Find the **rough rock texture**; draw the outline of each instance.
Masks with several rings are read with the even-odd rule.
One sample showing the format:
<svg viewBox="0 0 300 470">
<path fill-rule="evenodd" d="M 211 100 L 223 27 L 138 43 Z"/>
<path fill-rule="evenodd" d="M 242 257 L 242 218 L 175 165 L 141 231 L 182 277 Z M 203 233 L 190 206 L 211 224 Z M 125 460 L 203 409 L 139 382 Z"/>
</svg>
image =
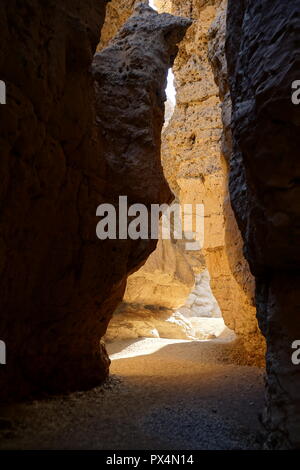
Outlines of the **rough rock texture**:
<svg viewBox="0 0 300 470">
<path fill-rule="evenodd" d="M 233 207 L 245 244 L 245 253 L 257 282 L 256 299 L 260 324 L 267 341 L 267 385 L 265 424 L 268 434 L 266 448 L 300 448 L 300 402 L 299 398 L 300 366 L 294 365 L 291 360 L 293 341 L 300 338 L 299 308 L 300 304 L 299 269 L 300 175 L 299 157 L 300 131 L 299 108 L 291 103 L 292 82 L 299 79 L 299 51 L 300 27 L 299 23 L 300 7 L 299 2 L 283 2 L 279 0 L 257 0 L 248 2 L 229 0 L 226 50 L 233 111 L 232 115 L 233 151 L 230 163 L 230 190 Z"/>
<path fill-rule="evenodd" d="M 96 119 L 94 85 L 90 71 L 94 52 L 99 41 L 99 31 L 103 22 L 105 2 L 100 0 L 54 2 L 50 0 L 41 4 L 37 0 L 23 2 L 21 8 L 18 1 L 6 0 L 0 4 L 0 29 L 1 33 L 0 74 L 8 89 L 7 105 L 1 107 L 1 196 L 0 236 L 1 262 L 0 268 L 1 312 L 0 337 L 7 344 L 7 365 L 0 368 L 0 398 L 27 396 L 31 393 L 60 391 L 88 387 L 100 382 L 107 375 L 109 362 L 104 347 L 98 343 L 105 331 L 112 312 L 123 296 L 127 274 L 140 267 L 156 245 L 145 241 L 99 241 L 96 236 L 96 207 L 103 202 L 116 202 L 121 190 L 137 203 L 168 202 L 171 196 L 159 162 L 160 136 L 164 111 L 164 92 L 167 70 L 176 54 L 176 44 L 182 37 L 189 22 L 168 15 L 160 16 L 148 9 L 140 9 L 136 18 L 130 20 L 112 46 L 95 59 L 94 71 L 97 81 L 97 126 Z M 128 174 L 127 184 L 122 179 L 125 169 Z M 149 181 L 149 186 L 144 191 L 144 181 Z"/>
<path fill-rule="evenodd" d="M 142 2 L 148 4 L 148 0 L 111 0 L 108 4 L 106 10 L 106 17 L 101 32 L 101 37 L 97 49 L 99 51 L 108 45 L 109 41 L 114 38 L 117 34 L 119 30 L 129 18 L 132 14 L 136 5 Z"/>
<path fill-rule="evenodd" d="M 190 0 L 168 2 L 170 12 L 193 18 L 194 22 L 180 46 L 179 53 L 173 68 L 176 80 L 177 104 L 169 127 L 164 131 L 162 152 L 164 172 L 170 185 L 182 204 L 189 203 L 203 203 L 205 207 L 205 243 L 201 255 L 205 260 L 198 259 L 198 269 L 202 270 L 208 268 L 211 278 L 211 287 L 220 307 L 226 324 L 237 333 L 241 341 L 241 347 L 249 362 L 262 363 L 264 355 L 264 345 L 258 328 L 254 303 L 254 281 L 242 253 L 242 241 L 230 205 L 228 193 L 228 172 L 226 160 L 223 154 L 230 151 L 230 136 L 224 132 L 223 144 L 220 152 L 220 143 L 223 128 L 220 110 L 220 98 L 223 99 L 226 93 L 220 86 L 227 86 L 226 81 L 227 72 L 224 49 L 225 39 L 225 14 L 226 2 L 217 1 L 201 1 Z M 223 108 L 223 122 L 230 112 L 230 103 L 226 102 Z M 155 2 L 159 8 L 166 8 L 164 2 Z M 210 64 L 214 66 L 215 78 Z"/>
<path fill-rule="evenodd" d="M 104 187 L 104 161 L 101 155 L 101 143 L 96 136 L 93 85 L 89 70 L 99 37 L 99 30 L 103 22 L 106 2 L 98 0 L 63 2 L 46 1 L 42 4 L 36 0 L 23 2 L 4 0 L 0 6 L 0 29 L 1 33 L 0 76 L 7 84 L 7 105 L 1 107 L 1 195 L 0 237 L 1 253 L 0 284 L 1 295 L 0 306 L 1 315 L 0 336 L 7 345 L 7 365 L 0 369 L 0 397 L 24 396 L 35 390 L 65 389 L 97 383 L 107 375 L 108 359 L 103 348 L 98 348 L 106 312 L 104 307 L 99 317 L 99 307 L 107 297 L 113 303 L 117 285 L 110 280 L 103 282 L 107 274 L 99 266 L 106 266 L 108 253 L 100 247 L 95 237 L 95 208 L 101 200 L 99 193 Z"/>
<path fill-rule="evenodd" d="M 219 97 L 221 101 L 223 130 L 221 144 L 221 148 L 223 160 L 223 170 L 225 177 L 225 183 L 223 203 L 222 207 L 224 216 L 225 244 L 228 265 L 228 269 L 231 273 L 231 285 L 234 290 L 231 295 L 232 311 L 224 314 L 227 324 L 242 338 L 245 349 L 254 362 L 264 364 L 265 358 L 265 341 L 259 329 L 256 317 L 256 309 L 254 304 L 255 282 L 243 253 L 243 241 L 231 205 L 228 185 L 229 165 L 232 150 L 231 119 L 231 100 L 228 83 L 227 64 L 225 50 L 227 0 L 223 0 L 219 8 L 215 19 L 209 30 L 209 38 L 208 55 L 219 90 Z M 238 301 L 233 299 L 233 294 L 238 295 Z"/>
<path fill-rule="evenodd" d="M 187 19 L 174 17 L 167 14 L 159 15 L 146 4 L 139 4 L 135 9 L 135 14 L 129 19 L 116 36 L 102 52 L 96 54 L 93 63 L 93 74 L 96 85 L 96 99 L 97 121 L 100 126 L 100 134 L 103 140 L 104 153 L 107 164 L 107 192 L 113 196 L 128 195 L 128 205 L 140 202 L 147 204 L 152 203 L 171 202 L 173 198 L 163 174 L 160 158 L 161 132 L 164 121 L 164 110 L 166 78 L 168 69 L 172 64 L 177 52 L 177 44 L 182 38 L 190 23 Z M 143 88 L 135 85 L 143 83 Z M 145 179 L 140 176 L 145 175 L 147 185 Z"/>
<path fill-rule="evenodd" d="M 184 252 L 181 245 L 168 240 L 159 240 L 157 248 L 151 255 L 144 266 L 138 271 L 129 277 L 122 305 L 116 310 L 108 328 L 105 338 L 109 341 L 117 339 L 124 339 L 144 337 L 155 337 L 179 339 L 207 339 L 213 335 L 207 333 L 207 325 L 204 318 L 215 318 L 220 319 L 222 315 L 216 300 L 211 291 L 209 272 L 205 270 L 199 273 L 198 259 L 194 260 Z M 225 325 L 220 322 L 214 325 L 212 321 L 209 325 L 210 331 L 214 330 L 216 334 Z M 195 272 L 192 266 L 193 261 L 196 265 Z"/>
<path fill-rule="evenodd" d="M 194 285 L 194 274 L 183 253 L 169 240 L 159 240 L 156 250 L 152 253 L 143 267 L 135 273 L 129 276 L 123 302 L 116 310 L 107 330 L 106 340 L 123 339 L 143 337 L 162 337 L 184 339 L 188 337 L 191 326 L 182 318 L 178 319 L 173 314 L 175 309 L 183 304 Z"/>
<path fill-rule="evenodd" d="M 140 270 L 129 277 L 124 298 L 125 302 L 155 305 L 172 309 L 180 307 L 185 301 L 194 285 L 195 280 L 193 271 L 186 259 L 184 253 L 170 240 L 159 240 L 156 250 L 151 254 L 146 263 Z"/>
<path fill-rule="evenodd" d="M 117 331 L 120 338 L 135 337 L 152 335 L 152 331 L 156 329 L 164 336 L 170 337 L 187 338 L 185 322 L 180 320 L 175 326 L 164 322 L 173 314 L 171 310 L 183 305 L 195 282 L 193 271 L 186 258 L 182 248 L 168 240 L 160 240 L 156 250 L 150 257 L 144 266 L 137 272 L 129 277 L 124 297 L 124 305 L 117 309 L 115 317 L 111 320 L 106 340 L 116 336 Z M 119 3 L 112 2 L 108 10 L 100 45 L 109 43 L 115 27 L 121 28 L 135 2 L 128 1 Z M 165 124 L 171 117 L 174 107 L 168 100 L 166 103 Z M 106 140 L 105 148 L 110 145 L 111 133 Z M 116 128 L 114 122 L 111 127 L 119 134 L 120 126 Z M 146 305 L 151 305 L 152 310 L 150 315 Z M 155 181 L 148 185 L 153 189 Z M 128 168 L 126 174 L 126 185 L 128 178 Z M 125 96 L 128 90 L 122 90 Z M 99 103 L 99 110 L 104 106 Z M 145 180 L 140 180 L 143 185 Z M 130 321 L 131 331 L 128 326 Z M 111 178 L 115 181 L 115 175 Z M 136 319 L 133 318 L 136 311 Z M 156 72 L 152 71 L 154 77 Z M 109 71 L 112 65 L 109 64 Z M 138 180 L 135 174 L 134 179 Z"/>
<path fill-rule="evenodd" d="M 130 315 L 133 326 L 135 307 L 137 312 L 137 323 L 132 330 L 141 335 L 141 314 L 149 315 L 145 305 L 159 305 L 169 308 L 181 306 L 177 312 L 184 315 L 187 322 L 189 317 L 210 316 L 220 316 L 220 311 L 203 272 L 207 266 L 210 272 L 212 290 L 220 305 L 226 324 L 237 333 L 241 341 L 241 347 L 249 362 L 264 364 L 265 345 L 257 324 L 254 297 L 255 285 L 242 251 L 242 239 L 231 208 L 228 190 L 228 163 L 231 150 L 231 133 L 229 125 L 231 106 L 228 88 L 225 49 L 226 2 L 167 2 L 154 2 L 159 10 L 192 17 L 194 22 L 180 46 L 180 52 L 174 67 L 177 90 L 177 105 L 169 127 L 165 128 L 163 136 L 163 166 L 168 181 L 181 204 L 205 204 L 205 247 L 200 254 L 185 252 L 181 244 L 165 244 L 165 251 L 172 254 L 172 260 L 185 258 L 194 271 L 196 287 L 185 302 L 182 296 L 190 282 L 173 269 L 174 263 L 163 263 L 161 250 L 157 250 L 142 269 L 129 279 L 122 313 Z M 164 318 L 164 314 L 158 308 L 151 321 L 147 318 L 148 332 L 158 328 Z M 113 320 L 112 329 L 123 321 L 119 310 L 117 317 Z M 220 99 L 224 101 L 222 109 L 224 133 L 220 116 Z M 154 262 L 159 271 L 153 272 Z M 222 152 L 219 143 L 222 136 Z M 177 283 L 181 278 L 181 288 Z M 166 279 L 170 281 L 167 286 Z"/>
</svg>

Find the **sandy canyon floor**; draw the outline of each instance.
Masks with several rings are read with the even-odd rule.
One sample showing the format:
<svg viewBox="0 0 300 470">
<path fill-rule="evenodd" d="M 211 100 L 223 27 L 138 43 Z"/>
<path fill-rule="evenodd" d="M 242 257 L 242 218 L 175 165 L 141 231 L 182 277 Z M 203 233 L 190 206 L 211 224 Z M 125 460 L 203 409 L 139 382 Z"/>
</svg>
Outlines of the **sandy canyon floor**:
<svg viewBox="0 0 300 470">
<path fill-rule="evenodd" d="M 151 450 L 244 449 L 260 449 L 260 428 L 258 416 L 263 407 L 263 370 L 259 368 L 233 364 L 230 358 L 231 343 L 227 340 L 193 341 L 158 339 L 154 338 L 112 343 L 108 347 L 112 362 L 110 379 L 102 386 L 86 392 L 79 392 L 0 409 L 0 449 L 83 449 L 116 450 L 147 449 Z"/>
</svg>

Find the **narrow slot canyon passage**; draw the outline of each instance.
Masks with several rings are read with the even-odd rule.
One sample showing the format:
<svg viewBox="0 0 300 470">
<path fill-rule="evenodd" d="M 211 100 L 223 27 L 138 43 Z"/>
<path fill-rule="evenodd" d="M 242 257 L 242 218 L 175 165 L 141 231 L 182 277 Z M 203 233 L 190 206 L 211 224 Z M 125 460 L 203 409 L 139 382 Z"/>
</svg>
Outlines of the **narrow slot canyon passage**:
<svg viewBox="0 0 300 470">
<path fill-rule="evenodd" d="M 299 9 L 294 5 L 284 6 L 280 0 L 103 0 L 47 2 L 27 0 L 19 11 L 19 2 L 5 0 L 0 6 L 0 34 L 4 46 L 0 56 L 0 117 L 4 123 L 1 132 L 0 257 L 0 450 L 103 450 L 110 451 L 255 450 L 300 449 L 299 369 L 300 365 L 299 292 L 299 115 L 289 93 L 295 81 L 300 84 L 297 50 Z"/>
<path fill-rule="evenodd" d="M 207 265 L 206 254 L 201 247 L 188 247 L 186 240 L 176 239 L 173 226 L 171 239 L 163 239 L 161 230 L 157 248 L 150 256 L 143 267 L 128 278 L 123 302 L 117 309 L 109 325 L 105 338 L 108 344 L 115 340 L 148 337 L 176 339 L 192 339 L 235 338 L 234 332 L 229 330 L 223 320 L 221 310 L 211 288 L 211 278 Z M 180 164 L 188 162 L 188 167 L 202 157 L 204 164 L 207 157 L 206 152 L 212 153 L 216 161 L 220 160 L 220 151 L 214 149 L 219 132 L 218 123 L 210 122 L 200 130 L 200 137 L 196 143 L 197 128 L 195 121 L 181 112 L 182 97 L 178 104 L 173 70 L 171 67 L 168 72 L 165 107 L 165 120 L 161 135 L 162 143 L 161 157 L 164 174 L 172 190 L 174 199 L 172 207 L 179 204 L 183 223 L 185 206 L 190 207 L 194 224 L 196 216 L 196 204 L 204 202 L 203 188 L 196 194 L 198 188 L 193 186 L 194 180 L 202 175 L 180 175 Z M 213 205 L 206 214 L 203 206 L 203 221 L 206 216 L 208 221 L 201 226 L 204 238 L 209 224 L 212 227 L 206 237 L 205 251 L 211 246 L 218 249 L 217 243 L 222 243 L 224 217 L 220 205 L 222 194 L 216 187 L 217 199 L 209 202 Z M 221 124 L 221 115 L 215 100 L 210 104 L 210 92 L 216 93 L 216 87 L 212 87 L 211 83 L 200 84 L 208 89 L 203 99 L 216 115 L 215 119 Z M 186 83 L 197 88 L 199 84 L 195 76 L 184 76 L 187 72 L 181 63 L 181 76 L 179 83 L 180 92 Z M 174 149 L 168 148 L 170 138 L 177 130 L 183 135 L 175 148 L 178 167 L 173 170 Z M 206 49 L 203 59 L 207 69 L 203 81 L 213 80 L 213 73 L 207 58 L 208 51 L 207 44 L 203 43 Z M 149 1 L 150 7 L 160 13 L 164 11 L 171 13 L 165 6 L 159 11 L 155 2 Z M 193 99 L 189 97 L 188 105 L 193 109 Z M 186 45 L 180 45 L 179 56 Z M 168 221 L 163 220 L 161 226 L 165 228 Z M 207 130 L 217 135 L 204 135 Z M 201 137 L 206 139 L 205 145 L 201 143 Z M 225 281 L 221 278 L 217 281 L 220 285 Z M 180 71 L 177 63 L 175 75 Z M 225 175 L 219 174 L 219 178 L 225 179 Z M 196 145 L 196 150 L 191 149 Z"/>
<path fill-rule="evenodd" d="M 225 239 L 225 228 L 223 200 L 227 177 L 220 149 L 221 122 L 220 101 L 214 84 L 212 67 L 208 59 L 208 31 L 214 19 L 224 15 L 224 2 L 219 11 L 210 5 L 202 10 L 199 21 L 181 44 L 173 72 L 169 71 L 168 77 L 165 125 L 162 132 L 162 163 L 166 178 L 175 196 L 175 202 L 190 204 L 197 202 L 205 204 L 205 241 L 203 251 L 188 251 L 183 243 L 160 239 L 156 250 L 141 269 L 129 277 L 123 301 L 114 314 L 105 337 L 112 364 L 110 371 L 128 384 L 132 382 L 149 400 L 153 415 L 152 429 L 157 436 L 160 429 L 169 435 L 169 446 L 178 421 L 178 446 L 214 449 L 259 447 L 259 431 L 258 412 L 263 400 L 263 372 L 258 361 L 251 359 L 235 332 L 225 324 L 220 306 L 211 289 L 211 283 L 227 314 L 226 322 L 237 330 L 234 315 L 241 315 L 240 308 L 251 308 L 246 313 L 255 324 L 254 309 L 243 304 L 243 295 L 230 269 L 225 265 L 228 255 Z M 201 40 L 201 64 L 197 63 L 192 44 L 196 33 Z M 207 267 L 212 266 L 213 284 Z M 177 94 L 172 83 L 177 78 Z M 143 402 L 140 406 L 142 415 L 145 406 Z M 186 13 L 179 8 L 175 14 Z M 200 88 L 201 99 L 196 98 Z M 155 2 L 149 2 L 154 9 Z"/>
<path fill-rule="evenodd" d="M 152 253 L 142 268 L 129 277 L 123 301 L 117 308 L 108 326 L 104 340 L 111 361 L 110 376 L 103 385 L 91 390 L 4 408 L 1 412 L 3 427 L 0 449 L 100 449 L 110 450 L 151 449 L 238 450 L 258 449 L 262 446 L 258 416 L 263 407 L 263 369 L 249 362 L 235 332 L 225 324 L 220 306 L 211 288 L 217 286 L 217 292 L 232 282 L 221 268 L 215 275 L 212 283 L 208 268 L 211 256 L 217 253 L 216 257 L 225 250 L 221 184 L 206 187 L 199 185 L 205 178 L 201 172 L 207 171 L 207 176 L 216 173 L 216 177 L 225 181 L 226 175 L 216 162 L 221 159 L 218 144 L 221 130 L 221 117 L 218 98 L 211 99 L 211 94 L 217 94 L 208 60 L 203 52 L 204 82 L 199 85 L 197 75 L 185 76 L 187 64 L 193 57 L 175 65 L 175 74 L 169 69 L 166 91 L 165 123 L 162 132 L 162 166 L 175 198 L 174 203 L 185 204 L 205 203 L 205 197 L 209 196 L 205 225 L 206 235 L 204 250 L 187 251 L 184 241 L 159 239 L 157 250 Z M 202 88 L 204 94 L 200 101 L 194 101 L 192 89 L 184 99 L 183 89 L 188 85 Z M 206 29 L 217 11 L 209 7 L 203 14 Z M 198 169 L 190 170 L 202 154 L 203 162 Z M 179 74 L 179 103 L 174 83 Z M 5 422 L 14 424 L 12 429 L 5 430 Z M 178 154 L 173 172 L 174 149 Z M 215 160 L 214 165 L 205 166 L 208 159 Z M 227 296 L 220 295 L 226 308 Z M 203 40 L 207 55 L 206 32 Z M 180 53 L 187 45 L 183 42 Z"/>
</svg>

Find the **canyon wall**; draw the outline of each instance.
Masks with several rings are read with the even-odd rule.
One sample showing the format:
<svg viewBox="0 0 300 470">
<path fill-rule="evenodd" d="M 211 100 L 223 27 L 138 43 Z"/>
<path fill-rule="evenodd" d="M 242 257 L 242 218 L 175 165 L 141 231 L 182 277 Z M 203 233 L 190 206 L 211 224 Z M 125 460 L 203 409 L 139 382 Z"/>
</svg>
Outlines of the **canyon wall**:
<svg viewBox="0 0 300 470">
<path fill-rule="evenodd" d="M 225 49 L 227 4 L 227 0 L 223 0 L 218 9 L 216 17 L 209 30 L 208 56 L 219 91 L 219 96 L 221 104 L 223 131 L 221 138 L 221 154 L 225 183 L 222 206 L 224 221 L 224 246 L 227 257 L 227 270 L 231 278 L 227 287 L 233 290 L 229 297 L 232 307 L 230 312 L 224 314 L 225 318 L 242 339 L 245 350 L 254 363 L 265 365 L 265 341 L 259 329 L 256 317 L 255 298 L 255 281 L 243 252 L 243 240 L 232 209 L 229 191 L 229 167 L 232 149 L 231 118 L 231 100 L 228 83 L 228 76 Z"/>
<path fill-rule="evenodd" d="M 300 339 L 299 308 L 300 304 L 299 273 L 300 250 L 299 245 L 300 199 L 300 170 L 298 153 L 300 141 L 300 127 L 299 108 L 292 101 L 292 82 L 299 79 L 299 49 L 300 27 L 299 23 L 300 9 L 299 2 L 283 2 L 279 0 L 258 0 L 249 2 L 229 0 L 226 49 L 232 106 L 233 150 L 230 161 L 230 191 L 233 208 L 244 240 L 246 257 L 256 278 L 256 300 L 260 325 L 267 341 L 267 357 L 266 406 L 264 422 L 267 432 L 266 449 L 300 449 L 300 401 L 299 396 L 300 366 L 292 363 L 293 342 Z"/>
<path fill-rule="evenodd" d="M 230 114 L 230 101 L 228 97 L 227 72 L 224 47 L 225 47 L 226 2 L 210 0 L 201 2 L 190 0 L 184 1 L 155 2 L 159 9 L 167 9 L 173 14 L 178 14 L 193 19 L 193 24 L 179 47 L 179 52 L 173 68 L 176 80 L 177 102 L 174 114 L 169 125 L 163 135 L 162 158 L 165 175 L 172 189 L 182 204 L 189 203 L 199 204 L 203 203 L 205 207 L 205 240 L 202 252 L 204 263 L 210 273 L 212 290 L 220 306 L 226 325 L 237 333 L 241 349 L 240 353 L 249 363 L 264 364 L 264 343 L 257 324 L 254 300 L 254 280 L 242 252 L 242 239 L 231 208 L 228 190 L 228 156 L 231 144 L 230 133 L 228 122 Z M 203 270 L 203 260 L 199 256 L 198 266 Z M 224 99 L 222 117 L 220 106 Z"/>
<path fill-rule="evenodd" d="M 149 4 L 149 0 L 110 0 L 106 8 L 106 13 L 105 20 L 103 26 L 101 30 L 101 34 L 100 41 L 96 50 L 99 51 L 108 45 L 109 41 L 115 37 L 120 29 L 125 23 L 133 13 L 135 7 L 140 3 Z"/>
<path fill-rule="evenodd" d="M 191 326 L 180 315 L 174 316 L 174 310 L 184 304 L 195 283 L 195 279 L 192 267 L 186 258 L 183 247 L 171 240 L 164 240 L 160 239 L 156 250 L 151 255 L 144 266 L 135 273 L 129 276 L 123 300 L 123 304 L 118 307 L 110 323 L 106 337 L 106 341 L 125 338 L 135 338 L 143 336 L 158 336 L 183 339 L 188 337 L 191 332 Z M 134 5 L 138 3 L 149 4 L 148 0 L 142 2 L 129 0 L 114 0 L 108 5 L 106 17 L 98 50 L 109 44 L 115 32 L 121 28 L 134 9 Z M 167 100 L 166 105 L 165 122 L 170 119 L 173 109 Z"/>
<path fill-rule="evenodd" d="M 101 382 L 108 373 L 109 360 L 100 339 L 105 332 L 112 313 L 124 293 L 127 275 L 140 267 L 155 247 L 155 241 L 137 240 L 99 240 L 96 236 L 96 209 L 102 203 L 113 203 L 117 211 L 120 191 L 129 196 L 130 202 L 140 202 L 145 204 L 170 202 L 172 195 L 164 178 L 159 158 L 167 71 L 176 55 L 176 44 L 184 36 L 188 21 L 167 15 L 158 15 L 145 7 L 140 8 L 108 49 L 97 55 L 91 72 L 93 55 L 99 42 L 99 33 L 104 19 L 106 2 L 102 0 L 46 2 L 42 5 L 36 0 L 20 4 L 15 0 L 6 0 L 0 4 L 0 31 L 2 48 L 0 54 L 0 75 L 7 85 L 7 105 L 1 107 L 1 197 L 0 236 L 1 258 L 0 268 L 1 312 L 0 337 L 7 345 L 7 364 L 0 369 L 0 394 L 2 399 L 28 396 L 36 393 L 65 391 L 93 386 Z M 145 191 L 145 180 L 152 182 Z M 125 171 L 129 179 L 124 181 Z"/>
<path fill-rule="evenodd" d="M 191 18 L 193 22 L 179 48 L 179 53 L 173 68 L 176 80 L 177 100 L 175 111 L 168 126 L 164 128 L 162 142 L 162 161 L 165 175 L 178 201 L 182 204 L 205 204 L 205 243 L 202 252 L 187 252 L 182 242 L 160 241 L 159 247 L 141 270 L 129 278 L 123 304 L 117 311 L 110 324 L 107 338 L 149 336 L 158 334 L 170 337 L 192 336 L 192 328 L 186 326 L 190 316 L 201 316 L 209 304 L 210 316 L 219 316 L 220 312 L 211 293 L 209 283 L 200 284 L 206 279 L 204 272 L 208 267 L 212 291 L 220 306 L 226 325 L 237 333 L 241 359 L 249 363 L 264 365 L 265 342 L 258 328 L 254 298 L 255 283 L 243 254 L 243 242 L 230 203 L 228 187 L 228 165 L 231 152 L 231 132 L 230 127 L 231 105 L 228 87 L 225 51 L 226 1 L 162 1 L 156 0 L 155 4 L 160 12 L 167 12 Z M 173 323 L 170 332 L 163 322 L 171 319 Z M 192 291 L 191 271 L 194 277 L 195 287 Z M 167 254 L 169 262 L 164 262 Z"/>
</svg>

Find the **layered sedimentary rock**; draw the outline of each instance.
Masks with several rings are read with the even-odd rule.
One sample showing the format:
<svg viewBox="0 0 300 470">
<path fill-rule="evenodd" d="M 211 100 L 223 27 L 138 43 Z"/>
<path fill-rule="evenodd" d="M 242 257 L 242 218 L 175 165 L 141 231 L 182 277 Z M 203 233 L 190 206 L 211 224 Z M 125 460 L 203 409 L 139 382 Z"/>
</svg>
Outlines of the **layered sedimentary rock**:
<svg viewBox="0 0 300 470">
<path fill-rule="evenodd" d="M 164 93 L 167 71 L 177 53 L 175 44 L 183 37 L 188 21 L 165 15 L 159 16 L 151 10 L 140 7 L 110 48 L 95 58 L 93 69 L 96 80 L 96 100 L 91 64 L 99 39 L 99 31 L 103 22 L 106 2 L 97 0 L 65 2 L 24 2 L 21 9 L 17 1 L 6 0 L 0 4 L 0 29 L 1 33 L 0 76 L 7 84 L 7 105 L 1 107 L 1 208 L 0 231 L 1 260 L 0 269 L 1 309 L 0 338 L 7 344 L 7 365 L 0 368 L 0 392 L 1 398 L 27 396 L 31 393 L 62 391 L 96 385 L 107 375 L 109 362 L 104 347 L 98 343 L 105 331 L 112 312 L 123 296 L 127 274 L 140 266 L 155 247 L 155 241 L 137 240 L 98 240 L 96 236 L 96 208 L 102 203 L 112 202 L 118 210 L 118 196 L 123 193 L 133 202 L 168 202 L 172 196 L 164 179 L 159 161 L 160 136 L 164 112 Z M 125 171 L 129 180 L 124 181 Z"/>
<path fill-rule="evenodd" d="M 176 108 L 170 124 L 164 129 L 162 160 L 167 179 L 181 204 L 205 204 L 205 245 L 201 253 L 188 252 L 178 243 L 172 245 L 172 258 L 184 258 L 194 271 L 195 288 L 177 311 L 185 316 L 186 322 L 192 316 L 220 316 L 220 311 L 205 277 L 205 268 L 209 269 L 212 289 L 222 311 L 226 324 L 237 333 L 241 341 L 241 352 L 248 362 L 260 364 L 264 362 L 265 345 L 257 324 L 254 300 L 254 280 L 242 252 L 242 239 L 231 208 L 228 190 L 228 161 L 231 150 L 231 137 L 230 124 L 231 104 L 228 88 L 225 49 L 226 2 L 167 2 L 154 2 L 159 10 L 191 17 L 194 22 L 180 46 L 180 51 L 174 66 L 177 92 Z M 152 313 L 151 323 L 144 305 L 151 304 L 160 305 L 169 308 L 181 302 L 184 289 L 178 288 L 178 276 L 189 287 L 188 278 L 183 279 L 180 273 L 174 275 L 172 269 L 161 261 L 162 251 L 158 250 L 140 271 L 130 278 L 125 296 L 125 304 L 113 320 L 111 327 L 115 331 L 118 323 L 126 322 L 126 311 L 134 326 L 134 309 L 137 313 L 137 323 L 132 329 L 135 334 L 145 332 L 145 327 L 139 328 L 143 312 L 147 321 L 147 331 L 160 330 L 161 321 L 165 320 L 165 312 L 158 310 Z M 159 275 L 154 275 L 149 280 L 149 275 L 153 270 L 153 260 L 161 264 Z M 169 288 L 160 281 L 164 278 L 170 279 Z M 123 329 L 123 335 L 128 335 L 129 329 Z M 221 121 L 220 99 L 223 103 Z M 169 252 L 173 242 L 169 242 Z"/>
<path fill-rule="evenodd" d="M 201 272 L 205 268 L 202 255 L 186 252 L 184 244 L 170 240 L 161 240 L 156 251 L 150 257 L 143 268 L 129 278 L 124 298 L 124 303 L 117 311 L 109 326 L 107 340 L 118 336 L 124 338 L 138 336 L 151 336 L 158 333 L 162 337 L 186 338 L 192 336 L 192 326 L 187 318 L 183 317 L 180 311 L 175 314 L 177 308 L 184 307 L 184 313 L 188 310 L 191 315 L 198 315 L 200 311 L 207 312 L 210 304 L 216 310 L 209 285 L 206 293 L 198 294 L 199 281 L 202 277 Z M 155 6 L 162 12 L 171 12 L 171 1 L 159 3 L 155 2 Z M 167 177 L 171 182 L 174 175 L 166 172 Z M 170 323 L 166 323 L 169 319 L 175 320 L 170 329 Z M 174 164 L 172 160 L 170 164 L 172 168 Z M 151 306 L 151 313 L 149 310 L 147 306 Z M 164 165 L 165 167 L 165 158 L 163 154 Z M 170 119 L 166 115 L 166 121 Z M 195 289 L 191 292 L 196 283 Z M 193 306 L 195 311 L 191 310 Z"/>
<path fill-rule="evenodd" d="M 225 16 L 226 2 L 216 1 L 195 2 L 197 1 L 155 2 L 160 9 L 168 8 L 170 12 L 193 18 L 193 24 L 180 46 L 179 53 L 173 68 L 176 80 L 177 100 L 175 111 L 170 124 L 163 134 L 163 165 L 167 180 L 181 203 L 205 204 L 205 237 L 204 248 L 198 260 L 200 271 L 207 267 L 210 273 L 212 290 L 219 304 L 226 324 L 238 334 L 244 354 L 249 362 L 262 363 L 264 355 L 264 345 L 258 328 L 254 303 L 254 281 L 242 253 L 242 243 L 240 234 L 231 209 L 228 191 L 228 173 L 226 154 L 230 153 L 230 134 L 225 133 L 222 140 L 223 128 L 219 103 L 224 99 L 223 114 L 223 123 L 230 114 L 230 103 L 225 98 L 228 87 L 226 81 L 227 73 L 224 49 L 225 43 Z M 219 141 L 224 141 L 221 149 Z"/>
<path fill-rule="evenodd" d="M 254 362 L 263 364 L 265 355 L 265 341 L 259 329 L 256 317 L 256 311 L 254 299 L 255 289 L 255 281 L 243 253 L 243 244 L 242 237 L 232 210 L 228 186 L 229 164 L 232 150 L 231 119 L 231 101 L 228 83 L 227 64 L 225 50 L 227 0 L 223 0 L 217 12 L 216 17 L 209 30 L 208 56 L 214 73 L 216 83 L 219 89 L 219 97 L 221 101 L 223 131 L 221 139 L 221 150 L 224 164 L 223 169 L 225 177 L 225 187 L 222 207 L 224 216 L 225 248 L 227 257 L 228 269 L 231 275 L 230 289 L 233 289 L 230 300 L 232 304 L 231 311 L 224 314 L 227 323 L 242 338 L 245 349 Z M 234 300 L 234 295 L 238 296 L 238 300 Z"/>
<path fill-rule="evenodd" d="M 110 323 L 106 339 L 110 340 L 114 338 L 129 338 L 143 336 L 152 336 L 157 333 L 164 337 L 185 338 L 193 336 L 193 328 L 189 319 L 185 316 L 188 312 L 188 318 L 199 316 L 220 316 L 220 311 L 210 289 L 209 281 L 206 283 L 205 267 L 202 254 L 196 255 L 192 252 L 186 252 L 184 244 L 170 240 L 160 240 L 157 250 L 153 253 L 144 266 L 136 273 L 129 277 L 123 305 L 119 307 Z M 112 15 L 113 24 L 124 21 L 124 2 L 113 8 L 114 12 L 108 9 L 108 15 L 106 21 L 108 33 L 105 37 L 107 41 L 110 36 L 109 26 L 111 22 L 109 16 Z M 161 11 L 171 11 L 171 2 L 164 2 L 160 4 L 154 3 Z M 168 126 L 169 116 L 165 115 L 165 128 Z M 195 188 L 190 188 L 189 195 L 191 195 Z M 128 11 L 130 2 L 126 2 Z M 182 181 L 183 186 L 186 181 Z"/>
<path fill-rule="evenodd" d="M 300 448 L 300 402 L 299 398 L 300 366 L 292 363 L 292 343 L 300 338 L 299 306 L 300 302 L 299 284 L 300 278 L 299 268 L 300 254 L 299 241 L 300 201 L 300 169 L 298 153 L 300 141 L 300 127 L 299 108 L 292 101 L 292 82 L 299 79 L 299 51 L 297 47 L 300 37 L 299 15 L 300 7 L 298 2 L 282 2 L 278 0 L 259 0 L 249 2 L 230 0 L 228 10 L 227 41 L 226 49 L 232 106 L 233 151 L 230 162 L 230 190 L 233 207 L 245 244 L 245 254 L 257 281 L 256 300 L 261 328 L 267 340 L 267 381 L 266 410 L 264 423 L 268 433 L 266 448 Z"/>
</svg>

